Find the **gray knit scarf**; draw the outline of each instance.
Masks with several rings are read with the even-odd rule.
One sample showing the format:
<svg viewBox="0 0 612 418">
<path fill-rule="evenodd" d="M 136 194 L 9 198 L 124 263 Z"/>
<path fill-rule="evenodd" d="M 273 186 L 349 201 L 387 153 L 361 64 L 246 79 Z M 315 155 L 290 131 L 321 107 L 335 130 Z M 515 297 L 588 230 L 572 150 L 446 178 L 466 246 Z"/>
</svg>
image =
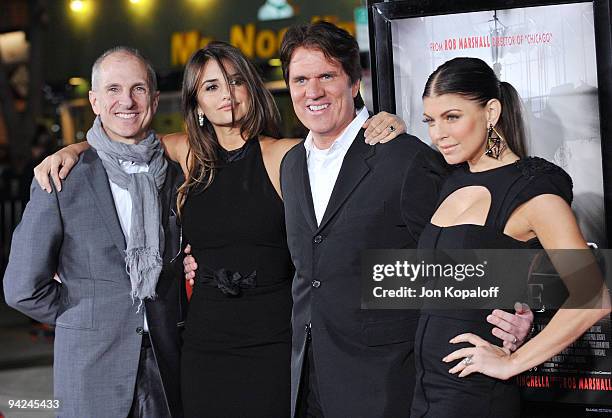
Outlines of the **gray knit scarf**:
<svg viewBox="0 0 612 418">
<path fill-rule="evenodd" d="M 145 139 L 136 144 L 128 144 L 111 140 L 102 129 L 100 118 L 97 117 L 87 135 L 87 141 L 96 150 L 111 181 L 121 188 L 128 191 L 132 201 L 131 224 L 125 258 L 127 271 L 130 277 L 132 299 L 138 298 L 140 302 L 138 310 L 145 298 L 155 299 L 155 290 L 162 268 L 162 254 L 164 245 L 164 236 L 161 218 L 161 208 L 159 193 L 165 179 L 167 164 L 160 141 L 157 139 L 154 131 L 150 131 Z M 128 161 L 149 165 L 148 172 L 129 174 L 122 170 L 119 160 Z"/>
</svg>

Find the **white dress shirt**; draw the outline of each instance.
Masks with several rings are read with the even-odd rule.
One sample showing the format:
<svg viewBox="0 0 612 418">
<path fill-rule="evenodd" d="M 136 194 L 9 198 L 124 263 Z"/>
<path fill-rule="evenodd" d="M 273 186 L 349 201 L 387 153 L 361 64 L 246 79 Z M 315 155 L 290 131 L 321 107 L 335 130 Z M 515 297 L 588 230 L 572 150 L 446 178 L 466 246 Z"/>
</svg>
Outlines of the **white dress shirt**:
<svg viewBox="0 0 612 418">
<path fill-rule="evenodd" d="M 109 182 L 119 220 L 124 236 L 127 242 L 130 234 L 131 226 L 132 200 L 128 190 L 123 189 L 114 183 L 109 178 Z M 129 161 L 124 161 L 120 160 L 121 167 L 126 173 L 133 174 L 131 173 L 148 172 L 149 168 L 147 164 L 141 164 Z M 144 312 L 144 323 L 143 325 L 144 331 L 148 332 L 148 327 L 146 315 L 146 309 Z"/>
<path fill-rule="evenodd" d="M 332 144 L 328 149 L 322 149 L 317 148 L 313 141 L 312 132 L 309 133 L 304 142 L 304 147 L 306 148 L 307 162 L 310 185 L 317 224 L 320 225 L 330 198 L 345 156 L 359 131 L 369 116 L 367 109 L 363 107 L 352 121 Z"/>
</svg>

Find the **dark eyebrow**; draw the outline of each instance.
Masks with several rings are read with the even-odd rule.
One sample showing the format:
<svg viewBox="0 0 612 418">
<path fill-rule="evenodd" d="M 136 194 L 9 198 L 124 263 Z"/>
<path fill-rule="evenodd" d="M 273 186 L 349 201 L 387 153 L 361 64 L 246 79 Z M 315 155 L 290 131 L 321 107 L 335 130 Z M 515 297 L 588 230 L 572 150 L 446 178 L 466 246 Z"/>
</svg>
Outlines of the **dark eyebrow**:
<svg viewBox="0 0 612 418">
<path fill-rule="evenodd" d="M 461 112 L 461 109 L 450 109 L 442 113 L 442 117 L 443 116 L 449 113 L 454 111 Z"/>
<path fill-rule="evenodd" d="M 442 113 L 441 116 L 444 116 L 449 113 L 454 111 L 461 112 L 461 110 L 459 109 L 449 109 Z M 423 116 L 428 118 L 433 119 L 433 118 L 424 112 L 423 111 Z"/>
</svg>

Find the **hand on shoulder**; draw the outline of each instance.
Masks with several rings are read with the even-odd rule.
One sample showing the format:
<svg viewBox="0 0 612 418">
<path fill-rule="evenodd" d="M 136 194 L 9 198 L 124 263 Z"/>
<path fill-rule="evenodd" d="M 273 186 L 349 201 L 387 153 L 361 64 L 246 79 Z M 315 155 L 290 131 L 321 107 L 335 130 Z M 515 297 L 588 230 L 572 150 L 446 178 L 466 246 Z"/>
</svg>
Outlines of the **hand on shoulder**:
<svg viewBox="0 0 612 418">
<path fill-rule="evenodd" d="M 81 154 L 90 148 L 88 144 L 85 140 L 84 142 L 69 145 L 48 156 L 39 164 L 34 169 L 34 177 L 42 189 L 48 193 L 52 192 L 51 182 L 49 176 L 52 178 L 55 188 L 58 192 L 62 190 L 62 182 L 71 170 L 78 162 Z"/>
</svg>

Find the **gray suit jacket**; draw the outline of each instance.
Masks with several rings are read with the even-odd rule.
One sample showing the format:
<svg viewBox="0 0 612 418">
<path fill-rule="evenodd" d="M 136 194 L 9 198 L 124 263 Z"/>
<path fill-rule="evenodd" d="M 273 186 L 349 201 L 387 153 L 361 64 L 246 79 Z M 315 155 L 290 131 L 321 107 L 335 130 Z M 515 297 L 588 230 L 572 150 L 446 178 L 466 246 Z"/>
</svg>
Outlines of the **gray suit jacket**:
<svg viewBox="0 0 612 418">
<path fill-rule="evenodd" d="M 131 287 L 124 260 L 125 240 L 119 223 L 106 173 L 95 150 L 86 151 L 63 184 L 63 192 L 47 194 L 33 182 L 30 199 L 21 222 L 14 233 L 9 261 L 4 278 L 5 297 L 8 304 L 36 320 L 56 326 L 54 357 L 54 395 L 61 403 L 58 415 L 64 417 L 126 417 L 131 406 L 141 347 L 143 320 L 143 309 L 137 312 L 138 302 L 133 303 L 130 294 Z M 182 279 L 171 271 L 169 261 L 178 251 L 178 228 L 171 211 L 174 193 L 181 180 L 176 166 L 170 164 L 161 195 L 166 245 L 164 256 L 165 267 L 158 284 L 156 300 L 145 304 L 152 342 L 169 406 L 174 416 L 181 415 L 178 381 L 179 357 L 179 331 L 176 324 L 181 322 Z M 62 284 L 50 279 L 56 271 L 60 276 Z"/>
</svg>

